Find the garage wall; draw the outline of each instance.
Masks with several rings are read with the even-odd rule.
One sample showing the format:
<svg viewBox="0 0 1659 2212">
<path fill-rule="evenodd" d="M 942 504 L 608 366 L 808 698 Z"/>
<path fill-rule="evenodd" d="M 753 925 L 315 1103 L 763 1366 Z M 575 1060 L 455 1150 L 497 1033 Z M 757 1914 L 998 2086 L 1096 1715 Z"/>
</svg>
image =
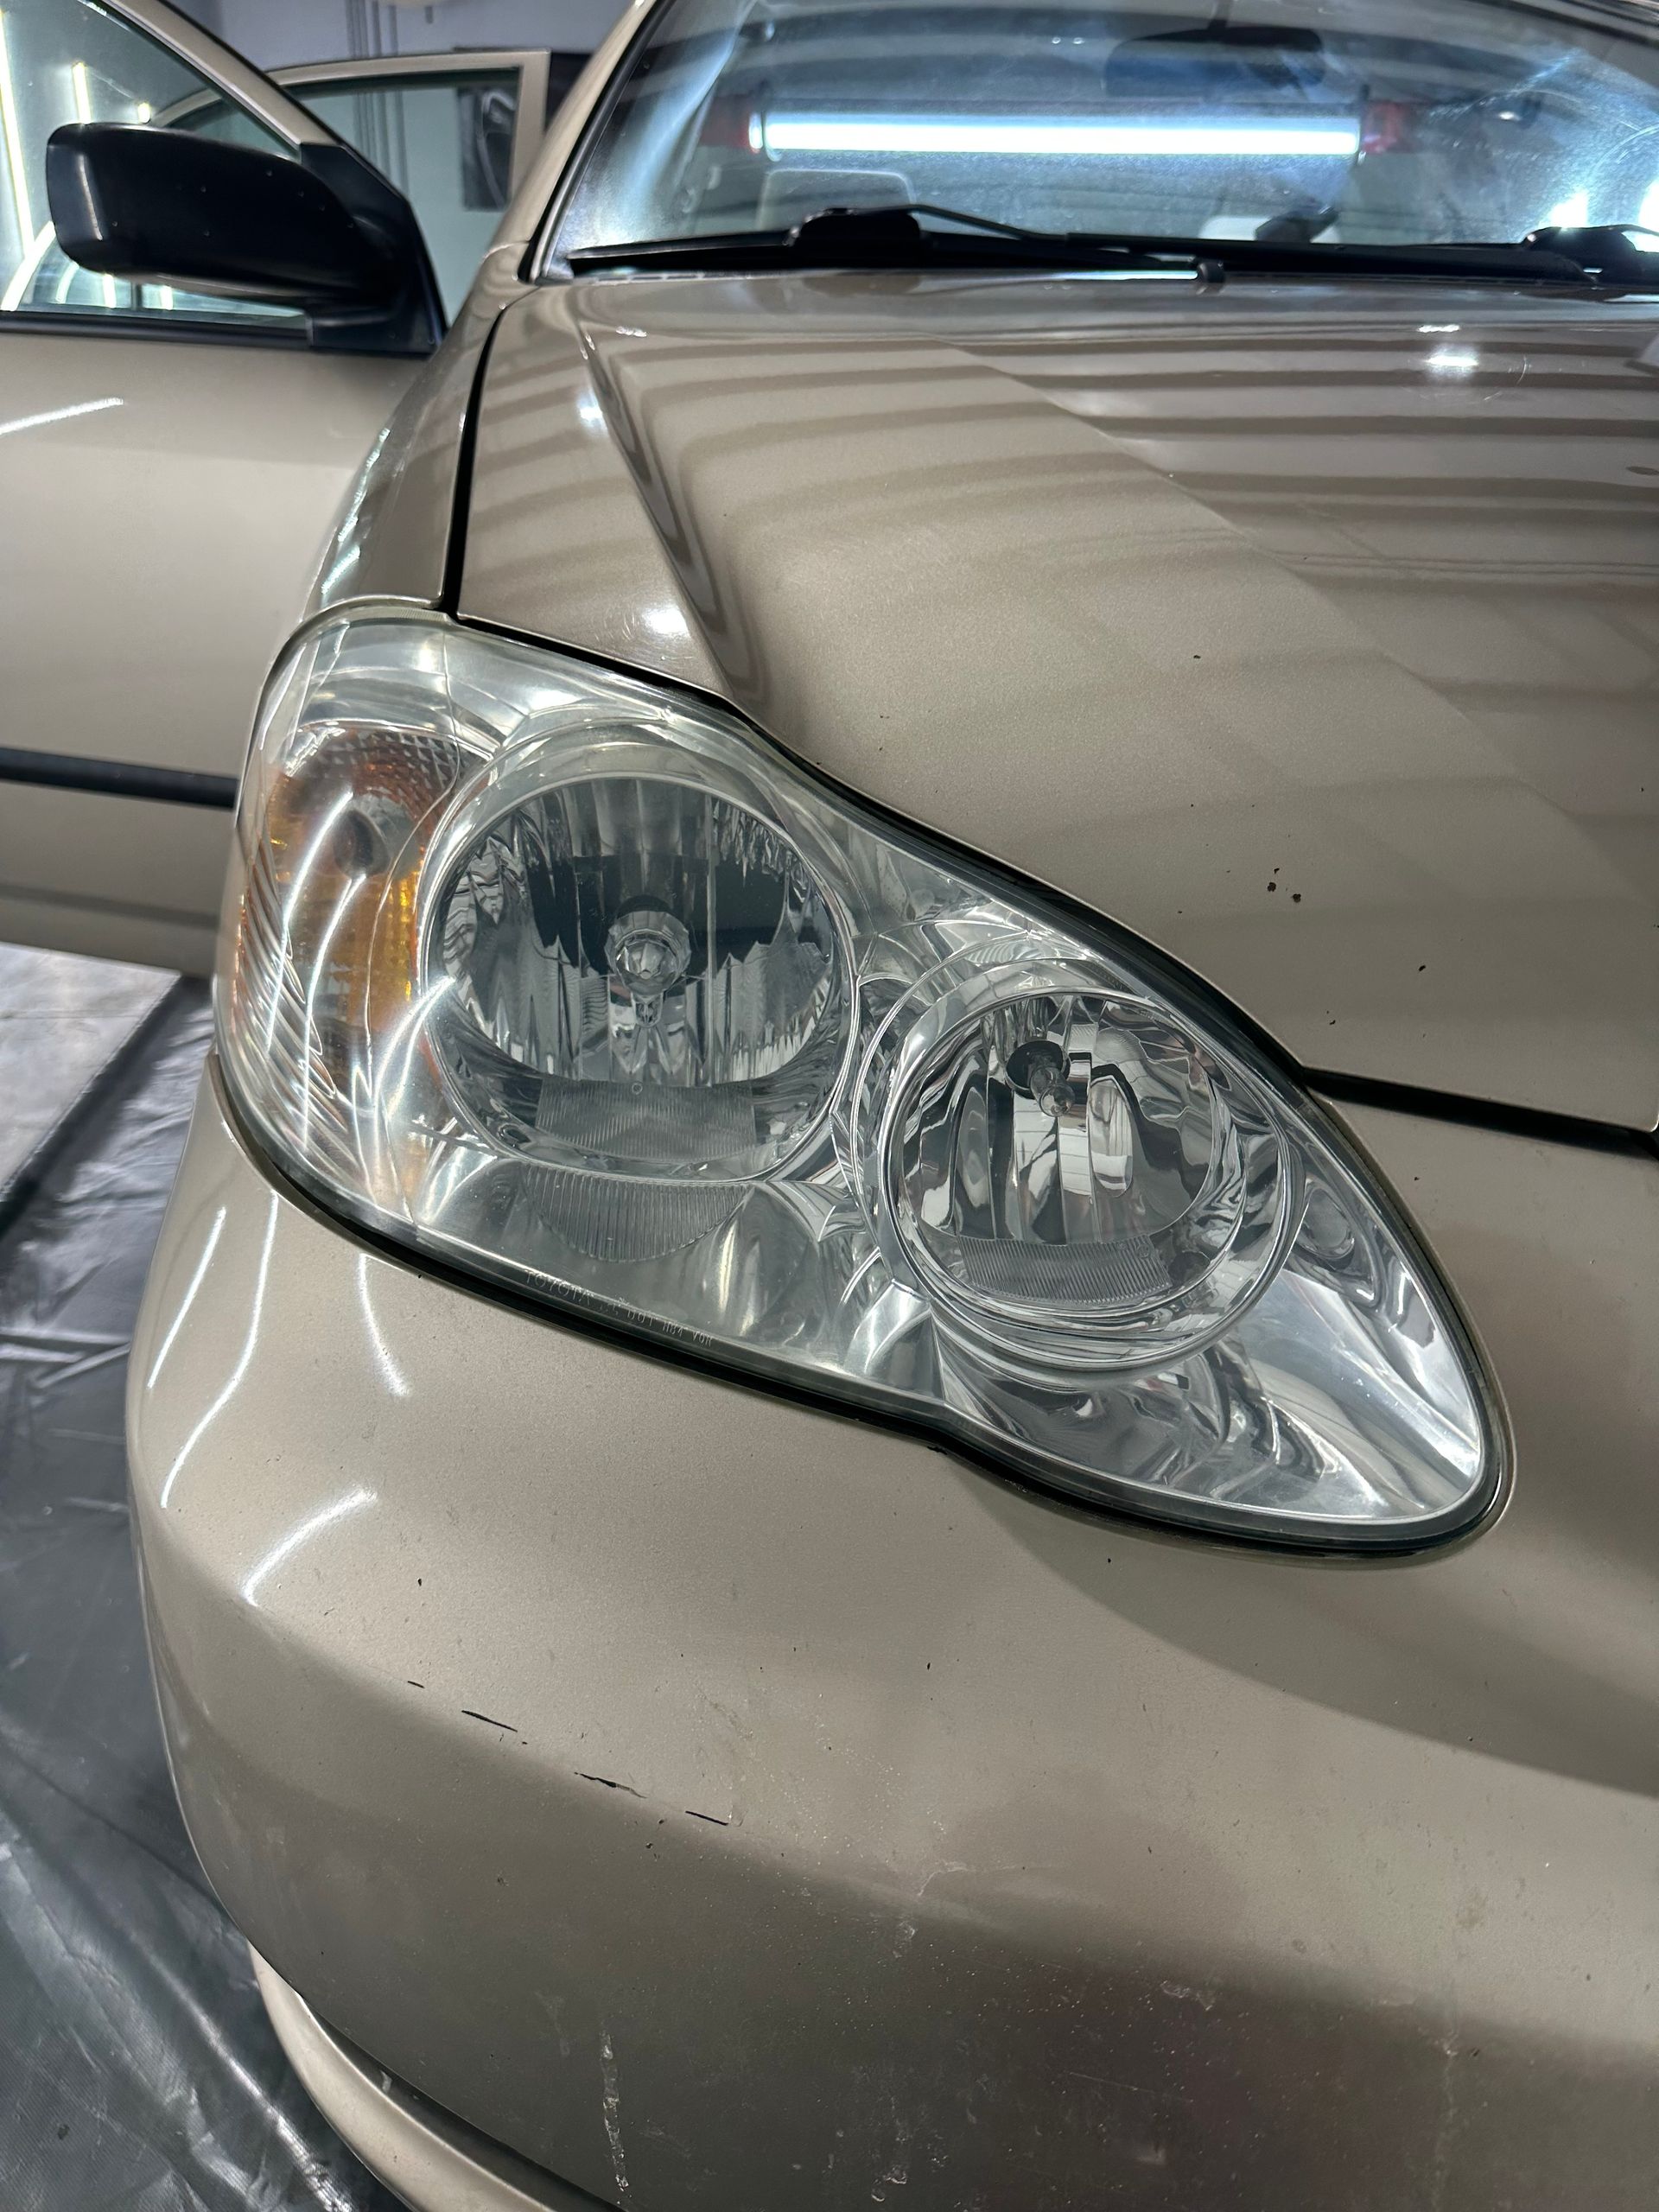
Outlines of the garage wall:
<svg viewBox="0 0 1659 2212">
<path fill-rule="evenodd" d="M 475 47 L 537 47 L 580 51 L 594 46 L 620 11 L 619 0 L 173 0 L 182 12 L 200 22 L 262 67 L 319 60 Z"/>
</svg>

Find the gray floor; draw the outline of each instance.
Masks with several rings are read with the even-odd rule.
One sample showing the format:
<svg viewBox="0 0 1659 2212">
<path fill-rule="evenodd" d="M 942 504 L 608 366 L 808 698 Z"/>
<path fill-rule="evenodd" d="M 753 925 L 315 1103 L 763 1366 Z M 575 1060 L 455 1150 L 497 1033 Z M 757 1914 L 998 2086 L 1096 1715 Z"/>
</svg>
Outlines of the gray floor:
<svg viewBox="0 0 1659 2212">
<path fill-rule="evenodd" d="M 0 944 L 0 1212 L 98 1078 L 152 1016 L 177 979 L 162 970 Z"/>
</svg>

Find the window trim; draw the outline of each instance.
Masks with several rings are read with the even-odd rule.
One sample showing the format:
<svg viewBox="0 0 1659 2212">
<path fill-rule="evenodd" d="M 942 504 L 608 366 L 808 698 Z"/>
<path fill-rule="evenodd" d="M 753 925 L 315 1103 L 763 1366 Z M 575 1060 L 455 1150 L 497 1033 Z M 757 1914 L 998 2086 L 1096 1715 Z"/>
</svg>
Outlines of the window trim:
<svg viewBox="0 0 1659 2212">
<path fill-rule="evenodd" d="M 175 56 L 296 150 L 304 144 L 336 144 L 341 143 L 329 128 L 283 93 L 277 83 L 207 30 L 160 0 L 98 0 L 98 5 L 173 53 Z"/>
<path fill-rule="evenodd" d="M 378 348 L 359 353 L 336 346 L 320 346 L 302 318 L 297 324 L 277 324 L 251 317 L 245 321 L 230 317 L 216 318 L 172 312 L 137 314 L 118 309 L 79 314 L 54 307 L 41 309 L 17 308 L 0 318 L 0 344 L 10 332 L 36 337 L 94 337 L 134 341 L 219 345 L 346 358 L 426 359 L 435 348 L 429 346 L 397 351 Z"/>
<path fill-rule="evenodd" d="M 565 95 L 557 112 L 558 128 L 546 128 L 532 168 L 502 219 L 492 251 L 512 251 L 518 280 L 528 283 L 542 281 L 547 246 L 570 181 L 586 152 L 597 118 L 608 111 L 620 76 L 666 0 L 629 0 L 626 9 L 594 50 Z"/>
</svg>

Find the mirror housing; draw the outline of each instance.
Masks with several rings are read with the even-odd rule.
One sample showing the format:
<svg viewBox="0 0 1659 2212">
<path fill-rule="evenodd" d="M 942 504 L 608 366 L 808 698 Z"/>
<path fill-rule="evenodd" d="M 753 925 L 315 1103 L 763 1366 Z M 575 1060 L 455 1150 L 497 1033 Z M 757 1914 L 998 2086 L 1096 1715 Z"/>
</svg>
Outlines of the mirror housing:
<svg viewBox="0 0 1659 2212">
<path fill-rule="evenodd" d="M 429 264 L 408 203 L 351 149 L 332 145 L 300 147 L 297 159 L 202 137 L 178 128 L 90 122 L 60 126 L 48 138 L 45 164 L 48 204 L 59 244 L 67 257 L 96 274 L 299 308 L 312 318 L 315 340 L 370 350 L 425 351 L 443 328 Z"/>
</svg>

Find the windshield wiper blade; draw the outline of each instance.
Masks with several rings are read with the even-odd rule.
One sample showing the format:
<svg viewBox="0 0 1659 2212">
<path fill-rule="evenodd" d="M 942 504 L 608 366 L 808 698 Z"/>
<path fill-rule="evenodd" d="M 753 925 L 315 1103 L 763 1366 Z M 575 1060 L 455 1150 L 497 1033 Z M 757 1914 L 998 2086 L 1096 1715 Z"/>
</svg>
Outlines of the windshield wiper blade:
<svg viewBox="0 0 1659 2212">
<path fill-rule="evenodd" d="M 616 270 L 754 273 L 794 269 L 1109 270 L 1188 273 L 1213 283 L 1230 273 L 1344 280 L 1357 277 L 1568 285 L 1647 278 L 1656 263 L 1618 231 L 1541 231 L 1518 244 L 1360 244 L 1270 235 L 1234 238 L 1035 230 L 929 203 L 823 209 L 790 229 L 728 232 L 575 249 L 565 257 L 574 274 Z"/>
<path fill-rule="evenodd" d="M 1067 234 L 1080 246 L 1115 247 L 1133 254 L 1150 251 L 1201 260 L 1230 273 L 1327 277 L 1338 283 L 1354 276 L 1381 276 L 1448 281 L 1511 282 L 1581 284 L 1586 281 L 1586 264 L 1541 242 L 1516 245 L 1353 244 L 1258 236 L 1244 238 L 1163 238 L 1152 234 L 1074 232 Z"/>
<path fill-rule="evenodd" d="M 564 257 L 575 274 L 626 269 L 657 271 L 762 272 L 795 268 L 922 270 L 935 269 L 1192 269 L 1204 248 L 1192 242 L 1149 240 L 1128 243 L 1027 229 L 987 217 L 926 203 L 824 209 L 788 230 L 747 231 L 579 248 Z M 918 219 L 924 215 L 958 228 L 938 229 Z"/>
</svg>

